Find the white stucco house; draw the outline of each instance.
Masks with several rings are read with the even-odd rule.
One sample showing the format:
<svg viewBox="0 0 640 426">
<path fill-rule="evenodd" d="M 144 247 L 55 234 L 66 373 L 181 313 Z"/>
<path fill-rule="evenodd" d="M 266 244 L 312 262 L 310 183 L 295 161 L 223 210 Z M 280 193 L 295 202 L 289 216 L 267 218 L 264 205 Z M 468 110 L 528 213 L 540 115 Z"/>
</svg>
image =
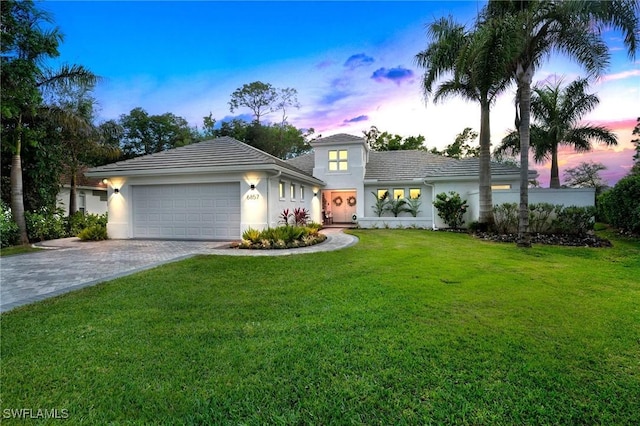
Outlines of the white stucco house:
<svg viewBox="0 0 640 426">
<path fill-rule="evenodd" d="M 313 152 L 285 161 L 229 137 L 224 137 L 90 169 L 86 176 L 106 180 L 108 186 L 109 238 L 151 238 L 223 240 L 239 239 L 243 231 L 250 227 L 259 229 L 277 226 L 283 209 L 306 208 L 313 221 L 323 223 L 328 217 L 334 223 L 356 223 L 362 227 L 410 227 L 428 228 L 445 226 L 431 204 L 438 193 L 456 191 L 470 203 L 467 222 L 478 218 L 478 159 L 457 160 L 421 151 L 372 152 L 363 137 L 339 134 L 311 141 Z M 519 168 L 492 163 L 492 177 L 494 204 L 519 201 Z M 420 206 L 417 217 L 402 212 L 398 218 L 388 214 L 378 217 L 374 212 L 375 199 L 386 192 L 393 198 L 419 198 Z M 557 197 L 565 204 L 578 205 L 594 205 L 594 192 L 590 190 L 561 190 L 560 196 L 546 190 L 530 190 L 530 203 Z"/>
<path fill-rule="evenodd" d="M 76 203 L 77 211 L 84 213 L 101 215 L 107 212 L 108 208 L 108 196 L 107 185 L 100 179 L 95 179 L 88 178 L 83 175 L 79 175 L 76 187 Z M 69 208 L 71 192 L 71 187 L 68 183 L 68 178 L 64 177 L 64 182 L 57 195 L 57 207 L 64 211 L 65 217 L 69 212 Z"/>
</svg>

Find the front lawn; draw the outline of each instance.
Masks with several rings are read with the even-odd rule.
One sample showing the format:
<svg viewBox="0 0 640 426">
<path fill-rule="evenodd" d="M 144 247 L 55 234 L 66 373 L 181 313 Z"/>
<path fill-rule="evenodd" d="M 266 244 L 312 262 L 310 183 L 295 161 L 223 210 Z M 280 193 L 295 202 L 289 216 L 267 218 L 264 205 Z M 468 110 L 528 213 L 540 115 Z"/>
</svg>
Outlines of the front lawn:
<svg viewBox="0 0 640 426">
<path fill-rule="evenodd" d="M 279 257 L 203 256 L 164 266 L 2 314 L 1 412 L 5 421 L 11 409 L 57 409 L 68 416 L 68 423 L 265 424 L 640 424 L 640 242 L 613 240 L 614 248 L 598 249 L 539 246 L 528 250 L 505 244 L 483 242 L 465 234 L 385 229 L 353 232 L 361 239 L 356 246 L 335 252 Z"/>
</svg>

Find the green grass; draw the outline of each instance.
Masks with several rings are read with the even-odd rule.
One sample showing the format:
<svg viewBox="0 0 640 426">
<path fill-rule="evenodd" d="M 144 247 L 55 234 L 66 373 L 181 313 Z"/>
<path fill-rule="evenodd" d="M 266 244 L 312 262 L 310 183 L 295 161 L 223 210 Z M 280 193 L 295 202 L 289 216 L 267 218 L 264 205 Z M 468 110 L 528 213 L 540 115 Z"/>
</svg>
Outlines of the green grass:
<svg viewBox="0 0 640 426">
<path fill-rule="evenodd" d="M 582 424 L 640 424 L 640 243 L 636 240 L 615 240 L 613 249 L 538 247 L 529 250 L 476 240 L 466 235 L 412 230 L 355 231 L 360 243 L 342 251 L 282 257 L 199 257 L 158 268 L 2 314 L 2 408 L 68 409 L 69 424 L 143 423 L 190 424 Z"/>
<path fill-rule="evenodd" d="M 0 249 L 0 257 L 28 253 L 43 250 L 33 246 L 29 244 L 24 245 L 6 247 Z"/>
</svg>

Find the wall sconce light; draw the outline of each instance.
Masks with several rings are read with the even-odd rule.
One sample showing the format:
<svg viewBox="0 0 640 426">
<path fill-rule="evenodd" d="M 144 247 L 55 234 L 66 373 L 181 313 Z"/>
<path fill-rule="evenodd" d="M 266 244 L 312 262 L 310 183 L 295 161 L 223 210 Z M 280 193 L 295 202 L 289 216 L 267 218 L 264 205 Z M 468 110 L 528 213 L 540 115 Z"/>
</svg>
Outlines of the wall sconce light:
<svg viewBox="0 0 640 426">
<path fill-rule="evenodd" d="M 114 188 L 114 194 L 118 194 L 120 192 L 119 189 L 120 188 Z"/>
<path fill-rule="evenodd" d="M 255 190 L 256 189 L 256 185 L 255 184 L 251 184 L 250 187 L 251 190 Z"/>
<path fill-rule="evenodd" d="M 318 195 L 318 192 L 314 192 L 313 195 L 315 197 L 319 196 Z"/>
</svg>

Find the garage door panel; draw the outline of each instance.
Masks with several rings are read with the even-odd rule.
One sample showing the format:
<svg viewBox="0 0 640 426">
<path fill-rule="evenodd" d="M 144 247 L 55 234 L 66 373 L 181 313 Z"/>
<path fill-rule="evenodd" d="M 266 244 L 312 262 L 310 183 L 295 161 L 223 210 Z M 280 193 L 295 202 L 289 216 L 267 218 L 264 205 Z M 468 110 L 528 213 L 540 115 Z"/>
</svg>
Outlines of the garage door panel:
<svg viewBox="0 0 640 426">
<path fill-rule="evenodd" d="M 236 183 L 211 184 L 157 185 L 132 186 L 133 212 L 133 229 L 134 237 L 141 238 L 210 239 L 236 239 L 240 237 L 240 184 Z"/>
</svg>

